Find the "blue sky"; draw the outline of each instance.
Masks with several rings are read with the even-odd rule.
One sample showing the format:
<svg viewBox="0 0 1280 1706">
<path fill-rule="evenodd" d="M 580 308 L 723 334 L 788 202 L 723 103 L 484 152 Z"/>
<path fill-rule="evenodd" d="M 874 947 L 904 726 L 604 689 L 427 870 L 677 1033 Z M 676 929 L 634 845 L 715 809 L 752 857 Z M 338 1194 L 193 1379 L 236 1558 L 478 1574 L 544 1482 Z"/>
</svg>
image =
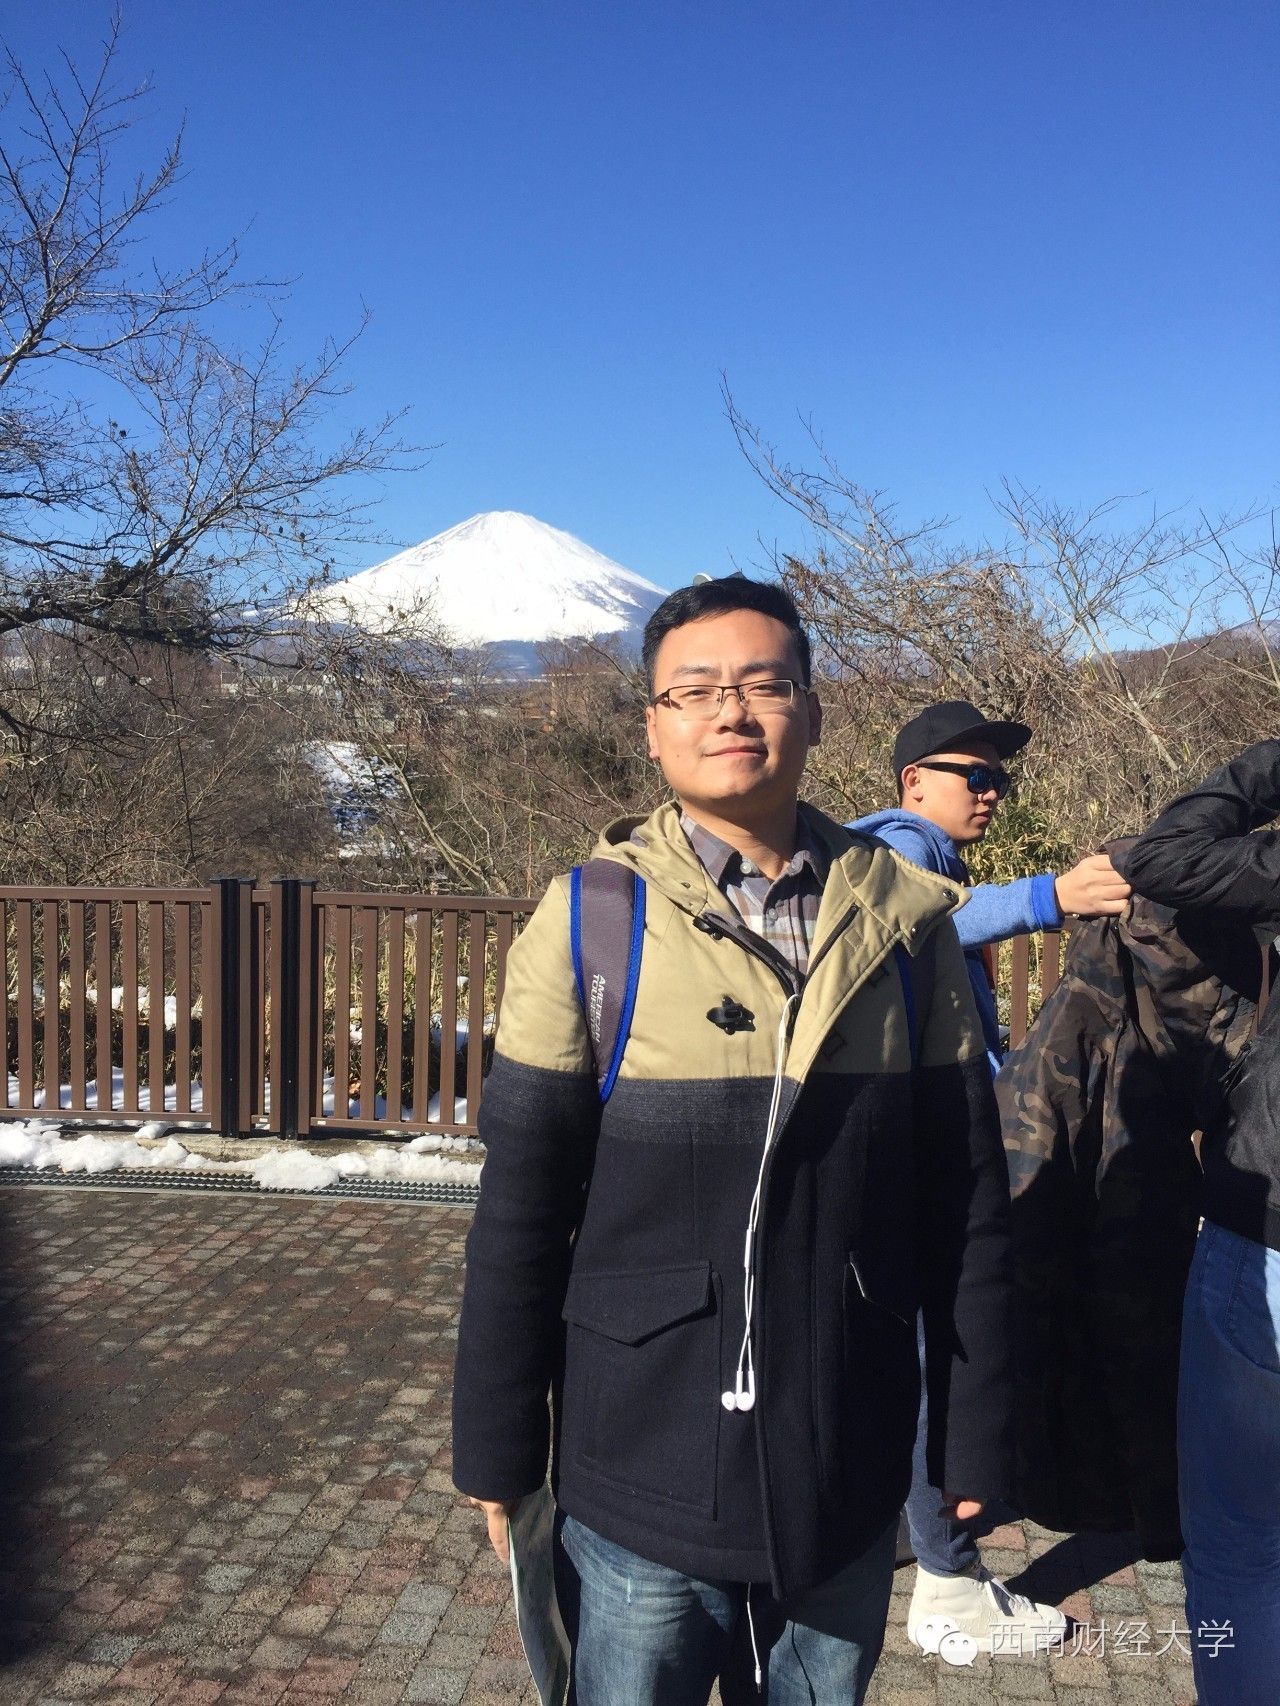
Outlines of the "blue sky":
<svg viewBox="0 0 1280 1706">
<path fill-rule="evenodd" d="M 624 0 L 125 1 L 124 73 L 155 80 L 146 122 L 129 141 L 138 157 L 185 114 L 189 175 L 158 236 L 176 252 L 242 231 L 248 270 L 291 279 L 287 343 L 299 357 L 370 308 L 374 319 L 352 362 L 349 419 L 411 405 L 410 436 L 437 446 L 427 466 L 386 486 L 376 520 L 391 541 L 411 543 L 485 508 L 526 509 L 665 585 L 762 561 L 760 541 L 803 548 L 802 528 L 758 483 L 737 452 L 718 393 L 722 370 L 746 414 L 801 461 L 808 416 L 848 475 L 895 498 L 904 517 L 949 515 L 969 539 L 1000 530 L 987 494 L 1008 476 L 1071 504 L 1138 492 L 1147 506 L 1223 509 L 1280 498 L 1280 193 L 1280 9 L 1268 0 L 893 1 L 789 6 Z M 32 65 L 61 45 L 87 60 L 110 12 L 102 0 L 46 0 L 5 11 L 0 33 Z"/>
</svg>

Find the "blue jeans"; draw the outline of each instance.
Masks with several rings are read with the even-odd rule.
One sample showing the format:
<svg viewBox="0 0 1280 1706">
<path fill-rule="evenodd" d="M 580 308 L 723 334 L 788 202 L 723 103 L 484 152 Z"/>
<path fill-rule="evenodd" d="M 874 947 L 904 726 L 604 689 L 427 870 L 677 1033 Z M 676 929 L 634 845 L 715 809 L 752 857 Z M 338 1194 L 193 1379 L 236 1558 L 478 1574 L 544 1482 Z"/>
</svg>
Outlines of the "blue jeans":
<svg viewBox="0 0 1280 1706">
<path fill-rule="evenodd" d="M 573 1691 L 575 1706 L 706 1706 L 713 1685 L 728 1658 L 750 1597 L 764 1671 L 761 1698 L 769 1706 L 860 1706 L 882 1647 L 893 1576 L 896 1522 L 847 1568 L 787 1606 L 777 1606 L 767 1587 L 727 1581 L 697 1579 L 644 1559 L 567 1517 L 561 1532 L 562 1566 L 557 1592 L 573 1648 Z"/>
<path fill-rule="evenodd" d="M 912 1468 L 912 1480 L 905 1511 L 913 1549 L 918 1563 L 931 1573 L 944 1576 L 971 1573 L 981 1562 L 979 1549 L 968 1526 L 938 1513 L 943 1494 L 929 1483 L 926 1456 L 928 1411 L 925 1372 L 925 1350 L 923 1316 L 917 1315 L 917 1336 L 921 1368 L 921 1396 Z"/>
<path fill-rule="evenodd" d="M 1207 1221 L 1201 1230 L 1191 1268 L 1183 1316 L 1178 1423 L 1181 1520 L 1186 1543 L 1183 1564 L 1194 1673 L 1201 1706 L 1275 1706 L 1280 1666 L 1280 1253 Z M 1223 1625 L 1229 1626 L 1230 1647 L 1216 1637 Z"/>
</svg>

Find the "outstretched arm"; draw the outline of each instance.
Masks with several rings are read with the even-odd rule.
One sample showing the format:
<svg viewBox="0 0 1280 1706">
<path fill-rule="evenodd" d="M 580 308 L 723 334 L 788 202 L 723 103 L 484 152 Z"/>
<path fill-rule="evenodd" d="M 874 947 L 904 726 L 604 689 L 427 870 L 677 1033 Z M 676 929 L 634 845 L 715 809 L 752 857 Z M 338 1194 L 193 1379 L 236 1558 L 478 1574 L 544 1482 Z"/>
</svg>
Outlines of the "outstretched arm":
<svg viewBox="0 0 1280 1706">
<path fill-rule="evenodd" d="M 1129 900 L 1130 887 L 1105 853 L 1088 856 L 1059 876 L 1047 872 L 1003 883 L 982 883 L 968 889 L 966 903 L 953 917 L 962 949 L 979 948 L 1023 933 L 1060 928 L 1066 915 L 1095 916 L 1120 913 Z M 877 826 L 873 833 L 904 857 L 927 869 L 941 871 L 939 857 L 927 834 L 905 821 L 890 821 Z"/>
<path fill-rule="evenodd" d="M 1107 853 L 1087 856 L 1061 875 L 1043 874 L 1002 884 L 980 884 L 971 889 L 968 901 L 954 916 L 957 932 L 963 948 L 981 947 L 1020 933 L 1061 928 L 1066 916 L 1090 917 L 1120 914 L 1128 903 L 1132 889 Z"/>
<path fill-rule="evenodd" d="M 977 948 L 1028 932 L 1059 928 L 1064 918 L 1055 894 L 1055 877 L 1047 873 L 1003 883 L 983 883 L 970 888 L 965 904 L 954 915 L 955 928 L 963 949 Z"/>
</svg>

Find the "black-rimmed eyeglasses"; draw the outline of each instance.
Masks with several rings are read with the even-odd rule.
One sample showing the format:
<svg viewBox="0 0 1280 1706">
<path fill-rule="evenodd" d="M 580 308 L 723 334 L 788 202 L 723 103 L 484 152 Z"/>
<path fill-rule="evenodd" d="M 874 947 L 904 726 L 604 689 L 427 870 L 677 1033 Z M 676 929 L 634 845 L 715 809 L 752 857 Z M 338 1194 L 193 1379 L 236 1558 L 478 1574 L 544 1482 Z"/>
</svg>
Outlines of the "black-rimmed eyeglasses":
<svg viewBox="0 0 1280 1706">
<path fill-rule="evenodd" d="M 698 683 L 673 687 L 656 694 L 651 703 L 669 708 L 691 720 L 709 720 L 718 715 L 727 694 L 736 694 L 744 710 L 751 715 L 785 711 L 791 708 L 798 694 L 802 695 L 808 690 L 790 678 L 734 684 L 715 685 Z"/>
<path fill-rule="evenodd" d="M 919 760 L 916 767 L 946 772 L 964 777 L 970 792 L 977 797 L 994 790 L 998 799 L 1003 799 L 1008 792 L 1012 779 L 1009 772 L 1002 767 L 994 769 L 984 764 L 964 764 L 960 762 Z"/>
</svg>

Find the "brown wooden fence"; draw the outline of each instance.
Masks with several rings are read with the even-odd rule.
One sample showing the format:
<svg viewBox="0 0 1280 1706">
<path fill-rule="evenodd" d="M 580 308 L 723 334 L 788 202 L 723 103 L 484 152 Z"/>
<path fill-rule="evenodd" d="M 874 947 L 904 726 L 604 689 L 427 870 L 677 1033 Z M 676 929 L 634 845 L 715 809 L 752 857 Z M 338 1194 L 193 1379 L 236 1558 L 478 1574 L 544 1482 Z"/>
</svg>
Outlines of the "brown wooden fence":
<svg viewBox="0 0 1280 1706">
<path fill-rule="evenodd" d="M 308 881 L 227 879 L 200 889 L 0 887 L 0 1027 L 5 1057 L 0 1086 L 0 1120 L 56 1114 L 63 1120 L 134 1125 L 157 1119 L 201 1126 L 230 1135 L 302 1136 L 344 1132 L 473 1134 L 513 937 L 534 903 L 526 898 L 328 891 Z M 1050 933 L 1002 945 L 996 982 L 1014 1046 L 1059 976 L 1062 936 Z"/>
<path fill-rule="evenodd" d="M 1024 1040 L 1031 1021 L 1060 980 L 1066 933 L 1061 931 L 1047 931 L 1037 936 L 1020 935 L 1000 945 L 997 960 L 996 986 L 1004 1020 L 1009 1026 L 1009 1047 L 1016 1047 Z"/>
<path fill-rule="evenodd" d="M 163 1115 L 166 1109 L 176 1118 L 202 1118 L 217 1126 L 223 1117 L 216 1093 L 220 1078 L 219 1027 L 208 1020 L 220 984 L 223 893 L 218 885 L 209 889 L 0 888 L 0 916 L 5 948 L 4 976 L 0 980 L 0 1032 L 4 1038 L 3 1113 L 24 1116 L 60 1107 L 69 1117 L 91 1113 L 134 1121 Z"/>
</svg>

